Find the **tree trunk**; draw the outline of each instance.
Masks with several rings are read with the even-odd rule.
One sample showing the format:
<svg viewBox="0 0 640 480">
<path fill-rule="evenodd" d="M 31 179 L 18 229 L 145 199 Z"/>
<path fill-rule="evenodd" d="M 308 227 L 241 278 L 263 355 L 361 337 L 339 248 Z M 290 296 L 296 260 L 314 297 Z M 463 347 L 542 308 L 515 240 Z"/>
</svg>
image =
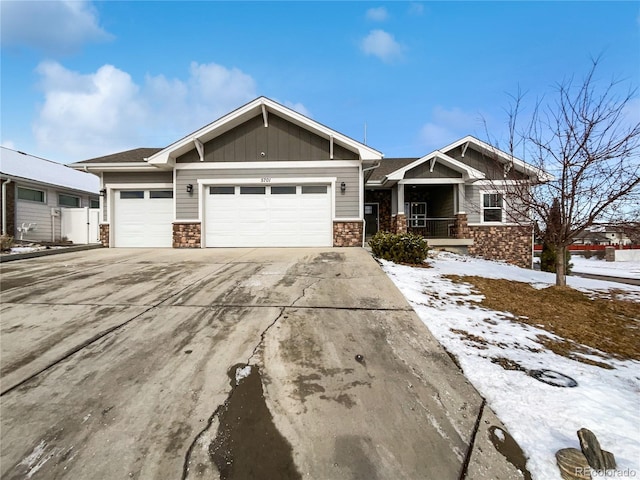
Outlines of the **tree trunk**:
<svg viewBox="0 0 640 480">
<path fill-rule="evenodd" d="M 566 246 L 562 246 L 557 248 L 556 261 L 556 286 L 566 286 L 565 264 L 566 260 Z"/>
</svg>

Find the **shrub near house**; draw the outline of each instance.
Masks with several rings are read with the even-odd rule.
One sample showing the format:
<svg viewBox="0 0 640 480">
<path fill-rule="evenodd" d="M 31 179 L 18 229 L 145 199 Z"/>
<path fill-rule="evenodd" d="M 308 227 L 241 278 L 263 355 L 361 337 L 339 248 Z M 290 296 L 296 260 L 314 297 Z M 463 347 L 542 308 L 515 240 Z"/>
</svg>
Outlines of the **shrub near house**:
<svg viewBox="0 0 640 480">
<path fill-rule="evenodd" d="M 409 233 L 396 234 L 383 232 L 378 232 L 368 241 L 373 253 L 377 257 L 397 263 L 420 264 L 426 260 L 429 248 L 425 239 L 420 235 Z"/>
</svg>

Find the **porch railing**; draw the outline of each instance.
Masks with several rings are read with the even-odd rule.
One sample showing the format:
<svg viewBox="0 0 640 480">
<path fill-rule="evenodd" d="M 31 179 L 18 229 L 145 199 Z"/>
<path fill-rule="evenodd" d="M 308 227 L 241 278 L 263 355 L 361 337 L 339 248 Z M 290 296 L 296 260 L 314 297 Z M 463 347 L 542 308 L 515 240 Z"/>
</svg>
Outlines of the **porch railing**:
<svg viewBox="0 0 640 480">
<path fill-rule="evenodd" d="M 454 238 L 454 230 L 455 218 L 410 218 L 407 222 L 409 231 L 423 236 L 427 238 Z"/>
</svg>

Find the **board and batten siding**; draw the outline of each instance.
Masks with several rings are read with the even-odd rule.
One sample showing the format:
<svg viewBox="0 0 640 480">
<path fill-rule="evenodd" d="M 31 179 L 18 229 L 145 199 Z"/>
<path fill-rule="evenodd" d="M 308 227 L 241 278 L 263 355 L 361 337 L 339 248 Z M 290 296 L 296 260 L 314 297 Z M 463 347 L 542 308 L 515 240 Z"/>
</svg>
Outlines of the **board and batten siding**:
<svg viewBox="0 0 640 480">
<path fill-rule="evenodd" d="M 269 112 L 268 119 L 268 126 L 264 127 L 264 121 L 261 114 L 224 133 L 209 141 L 204 143 L 204 162 L 287 161 L 299 161 L 330 160 L 330 141 Z M 333 159 L 350 160 L 355 160 L 359 158 L 358 154 L 334 143 L 333 154 Z M 185 163 L 200 162 L 198 152 L 194 149 L 176 159 L 176 163 Z"/>
<path fill-rule="evenodd" d="M 425 162 L 406 172 L 404 178 L 407 179 L 436 178 L 462 178 L 462 174 L 436 161 L 432 172 L 430 162 Z"/>
<path fill-rule="evenodd" d="M 332 177 L 337 177 L 335 192 L 336 218 L 360 218 L 359 203 L 359 167 L 337 167 L 335 168 L 306 168 L 301 172 L 300 168 L 264 169 L 257 168 L 253 169 L 203 170 L 177 170 L 176 189 L 176 221 L 198 219 L 198 179 L 253 179 L 265 177 L 277 178 Z M 186 193 L 186 184 L 194 185 L 193 194 Z M 340 191 L 340 185 L 343 181 L 347 187 L 344 193 Z"/>
</svg>

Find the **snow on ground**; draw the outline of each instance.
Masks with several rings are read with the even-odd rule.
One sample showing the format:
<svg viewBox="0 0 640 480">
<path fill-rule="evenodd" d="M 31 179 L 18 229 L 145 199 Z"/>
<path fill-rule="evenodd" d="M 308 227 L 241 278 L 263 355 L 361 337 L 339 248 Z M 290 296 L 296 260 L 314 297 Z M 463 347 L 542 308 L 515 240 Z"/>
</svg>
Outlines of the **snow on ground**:
<svg viewBox="0 0 640 480">
<path fill-rule="evenodd" d="M 528 457 L 527 467 L 535 480 L 561 479 L 554 452 L 567 447 L 580 448 L 576 433 L 581 428 L 588 428 L 596 434 L 603 449 L 613 452 L 617 460 L 618 472 L 631 477 L 640 477 L 640 362 L 596 359 L 613 367 L 609 370 L 568 359 L 546 349 L 537 339 L 538 335 L 554 336 L 545 330 L 510 320 L 510 313 L 492 311 L 477 305 L 483 297 L 471 293 L 471 286 L 450 281 L 444 275 L 474 275 L 529 283 L 538 288 L 544 288 L 555 283 L 554 274 L 518 268 L 514 266 L 441 252 L 429 262 L 434 268 L 415 268 L 382 261 L 383 268 L 411 304 L 418 315 L 445 348 L 456 357 L 466 376 L 486 399 Z M 506 369 L 491 362 L 491 358 L 503 358 L 517 363 L 528 370 L 550 369 L 575 379 L 579 385 L 574 388 L 562 388 L 542 383 L 523 371 Z M 640 287 L 568 276 L 569 285 L 584 291 L 626 290 L 628 296 L 640 302 Z M 484 338 L 487 345 L 477 345 L 464 332 Z"/>
<path fill-rule="evenodd" d="M 587 259 L 581 256 L 576 255 L 572 255 L 571 262 L 573 264 L 572 271 L 576 273 L 583 273 L 608 276 L 626 278 L 636 279 L 640 280 L 640 261 L 611 262 L 607 262 L 601 259 L 594 257 Z"/>
</svg>

